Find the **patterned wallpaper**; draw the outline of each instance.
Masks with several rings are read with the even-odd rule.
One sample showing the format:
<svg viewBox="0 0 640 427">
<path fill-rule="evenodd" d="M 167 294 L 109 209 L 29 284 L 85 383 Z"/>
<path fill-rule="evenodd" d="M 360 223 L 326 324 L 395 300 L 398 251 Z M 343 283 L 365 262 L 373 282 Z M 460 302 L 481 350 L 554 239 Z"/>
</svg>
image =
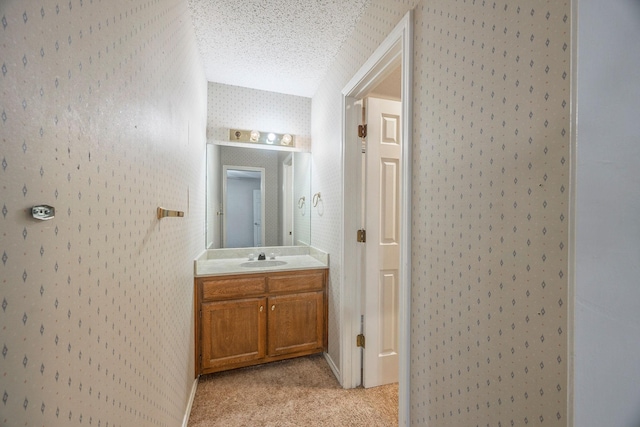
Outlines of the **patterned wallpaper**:
<svg viewBox="0 0 640 427">
<path fill-rule="evenodd" d="M 0 86 L 0 302 L 0 426 L 180 426 L 193 383 L 193 293 L 192 260 L 204 247 L 204 214 L 206 87 L 186 3 L 178 0 L 112 0 L 28 1 L 1 1 Z M 42 222 L 29 217 L 30 206 L 44 203 L 56 207 L 55 219 Z M 185 218 L 156 219 L 157 206 L 185 211 Z"/>
<path fill-rule="evenodd" d="M 297 146 L 308 147 L 310 143 L 310 135 L 311 99 L 309 98 L 210 82 L 208 82 L 208 106 L 207 137 L 209 142 L 220 141 L 228 141 L 228 128 L 249 129 L 254 129 L 279 133 L 290 133 L 295 135 Z"/>
<path fill-rule="evenodd" d="M 413 425 L 459 426 L 568 425 L 567 392 L 568 238 L 570 94 L 570 2 L 498 2 L 481 0 L 423 1 L 416 5 L 414 20 L 414 116 L 412 242 L 411 421 Z M 312 244 L 331 253 L 329 355 L 338 366 L 340 360 L 338 311 L 340 304 L 339 280 L 342 273 L 339 237 L 341 204 L 340 162 L 335 159 L 340 152 L 341 90 L 408 9 L 418 2 L 373 0 L 313 99 L 312 119 L 313 153 L 313 192 L 322 191 L 325 209 L 324 216 L 313 220 Z"/>
<path fill-rule="evenodd" d="M 471 425 L 509 426 L 518 425 L 567 426 L 568 298 L 568 222 L 570 139 L 570 2 L 516 2 L 422 0 L 416 9 L 415 45 L 413 181 L 411 411 L 411 424 L 436 426 Z"/>
</svg>

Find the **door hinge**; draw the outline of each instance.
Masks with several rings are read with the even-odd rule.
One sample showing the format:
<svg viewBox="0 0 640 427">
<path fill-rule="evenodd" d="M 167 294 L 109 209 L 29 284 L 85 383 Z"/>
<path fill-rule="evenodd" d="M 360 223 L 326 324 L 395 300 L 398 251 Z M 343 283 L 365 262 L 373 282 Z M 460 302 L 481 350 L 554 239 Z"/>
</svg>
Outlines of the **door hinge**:
<svg viewBox="0 0 640 427">
<path fill-rule="evenodd" d="M 356 341 L 357 347 L 360 347 L 365 348 L 365 336 L 362 334 L 358 334 L 357 337 Z"/>
<path fill-rule="evenodd" d="M 365 124 L 363 125 L 358 125 L 358 137 L 361 138 L 366 138 L 367 136 L 367 125 Z"/>
<path fill-rule="evenodd" d="M 366 241 L 366 230 L 364 229 L 359 229 L 361 230 L 357 230 L 357 242 L 360 242 L 365 243 Z"/>
</svg>

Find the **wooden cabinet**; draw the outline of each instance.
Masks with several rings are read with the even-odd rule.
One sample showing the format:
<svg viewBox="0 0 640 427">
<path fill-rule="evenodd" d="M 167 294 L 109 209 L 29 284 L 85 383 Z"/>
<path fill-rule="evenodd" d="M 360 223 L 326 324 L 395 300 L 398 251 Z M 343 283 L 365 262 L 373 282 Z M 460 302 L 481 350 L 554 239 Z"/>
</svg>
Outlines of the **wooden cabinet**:
<svg viewBox="0 0 640 427">
<path fill-rule="evenodd" d="M 203 374 L 321 352 L 327 349 L 327 301 L 326 291 L 327 269 L 248 274 L 230 276 L 200 277 L 195 279 L 196 326 L 196 374 Z"/>
<path fill-rule="evenodd" d="M 264 358 L 266 353 L 266 338 L 264 332 L 266 325 L 266 298 L 246 299 L 203 303 L 201 308 L 202 312 L 201 324 L 203 333 L 201 343 L 201 359 L 202 369 L 207 369 L 258 360 Z"/>
<path fill-rule="evenodd" d="M 277 356 L 290 353 L 307 352 L 323 348 L 324 330 L 323 305 L 323 292 L 309 292 L 300 294 L 273 296 L 267 300 L 270 307 L 268 325 L 268 356 Z"/>
</svg>

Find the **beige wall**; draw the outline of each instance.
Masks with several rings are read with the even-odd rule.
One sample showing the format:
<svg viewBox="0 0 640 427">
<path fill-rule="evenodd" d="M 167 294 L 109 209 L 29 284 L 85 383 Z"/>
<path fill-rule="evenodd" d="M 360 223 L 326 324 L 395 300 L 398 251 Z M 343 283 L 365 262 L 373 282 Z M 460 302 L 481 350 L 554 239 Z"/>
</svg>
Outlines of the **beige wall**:
<svg viewBox="0 0 640 427">
<path fill-rule="evenodd" d="M 207 87 L 198 56 L 186 2 L 170 0 L 138 1 L 16 1 L 0 1 L 1 30 L 0 121 L 0 258 L 0 349 L 1 425 L 180 426 L 193 382 L 193 258 L 204 249 L 204 172 Z M 56 207 L 55 219 L 39 223 L 28 215 L 29 207 L 43 203 Z M 186 211 L 184 218 L 155 219 L 157 206 Z"/>
<path fill-rule="evenodd" d="M 412 235 L 411 422 L 416 425 L 567 425 L 568 361 L 568 286 L 570 139 L 570 2 L 501 2 L 436 0 L 419 2 L 415 8 L 414 29 Z M 414 2 L 374 0 L 337 58 L 336 62 L 313 100 L 312 133 L 314 144 L 314 192 L 321 190 L 326 208 L 324 217 L 313 220 L 312 245 L 329 251 L 332 257 L 330 303 L 330 357 L 339 364 L 339 282 L 342 272 L 339 234 L 341 207 L 340 163 L 335 159 L 340 150 L 340 91 Z"/>
</svg>

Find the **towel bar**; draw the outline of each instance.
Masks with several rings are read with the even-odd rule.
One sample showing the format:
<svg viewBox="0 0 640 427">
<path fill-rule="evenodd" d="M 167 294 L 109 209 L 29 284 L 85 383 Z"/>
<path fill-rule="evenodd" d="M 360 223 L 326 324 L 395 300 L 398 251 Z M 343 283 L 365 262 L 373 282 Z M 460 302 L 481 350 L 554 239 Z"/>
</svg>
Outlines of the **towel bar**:
<svg viewBox="0 0 640 427">
<path fill-rule="evenodd" d="M 184 217 L 184 213 L 183 211 L 171 210 L 159 207 L 157 209 L 157 218 L 160 219 L 166 217 Z"/>
</svg>

